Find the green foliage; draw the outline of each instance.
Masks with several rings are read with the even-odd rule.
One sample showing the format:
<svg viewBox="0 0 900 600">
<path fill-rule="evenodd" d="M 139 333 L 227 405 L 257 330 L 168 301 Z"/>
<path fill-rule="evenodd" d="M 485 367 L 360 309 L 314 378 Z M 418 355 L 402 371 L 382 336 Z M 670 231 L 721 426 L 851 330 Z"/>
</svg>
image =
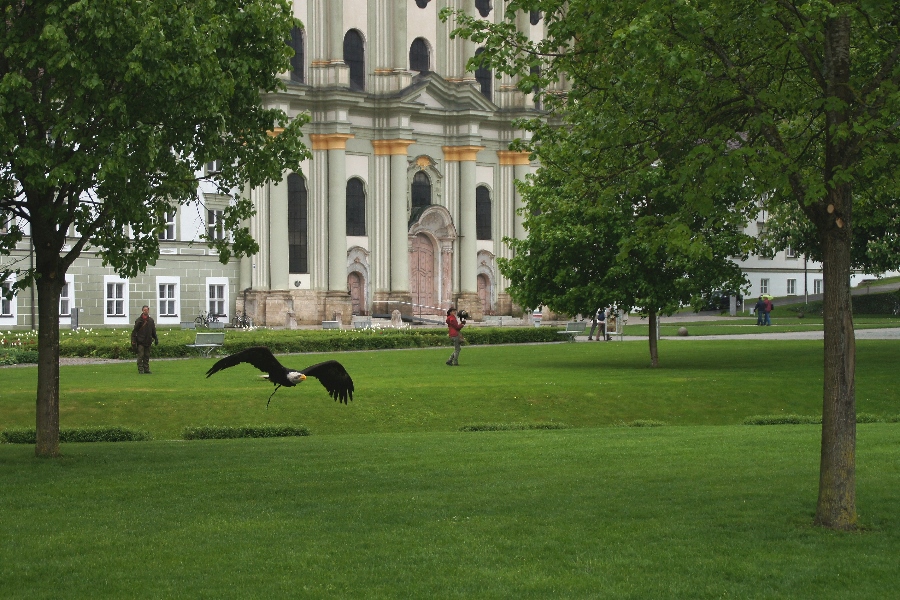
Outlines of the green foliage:
<svg viewBox="0 0 900 600">
<path fill-rule="evenodd" d="M 38 354 L 36 350 L 26 350 L 13 348 L 11 349 L 0 349 L 0 365 L 10 365 L 32 363 L 36 363 L 38 360 Z"/>
<path fill-rule="evenodd" d="M 647 419 L 638 419 L 633 421 L 627 422 L 622 422 L 619 426 L 630 427 L 660 427 L 668 425 L 666 422 L 662 421 Z"/>
<path fill-rule="evenodd" d="M 805 415 L 788 414 L 786 415 L 763 415 L 751 416 L 744 419 L 743 425 L 772 425 L 795 424 L 799 425 L 822 424 L 822 417 Z M 886 418 L 881 416 L 868 413 L 858 413 L 856 416 L 856 422 L 860 424 L 874 423 L 891 422 L 890 418 Z"/>
<path fill-rule="evenodd" d="M 850 298 L 854 315 L 900 315 L 900 292 L 890 292 L 888 293 L 878 293 L 859 295 L 854 295 Z M 790 305 L 784 308 L 790 312 L 821 316 L 823 312 L 823 301 L 815 301 L 804 304 Z"/>
<path fill-rule="evenodd" d="M 186 440 L 249 438 L 268 438 L 302 436 L 307 436 L 311 434 L 307 428 L 289 425 L 238 426 L 240 427 L 208 425 L 204 426 L 191 426 L 183 429 L 182 438 Z"/>
<path fill-rule="evenodd" d="M 552 430 L 567 429 L 571 426 L 561 423 L 552 423 L 497 423 L 475 424 L 465 425 L 460 427 L 459 431 L 468 432 L 491 431 L 512 431 L 535 430 Z"/>
<path fill-rule="evenodd" d="M 119 426 L 96 426 L 92 427 L 60 428 L 60 442 L 73 443 L 148 441 L 152 439 L 149 433 Z M 25 444 L 36 444 L 36 430 L 32 428 L 20 428 L 18 429 L 10 429 L 0 432 L 0 443 Z"/>
</svg>

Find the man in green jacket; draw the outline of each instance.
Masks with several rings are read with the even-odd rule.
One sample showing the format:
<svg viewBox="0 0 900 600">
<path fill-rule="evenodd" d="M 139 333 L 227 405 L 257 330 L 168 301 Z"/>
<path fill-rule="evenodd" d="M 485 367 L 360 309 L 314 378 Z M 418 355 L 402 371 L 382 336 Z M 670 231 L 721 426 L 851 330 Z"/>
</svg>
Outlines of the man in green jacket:
<svg viewBox="0 0 900 600">
<path fill-rule="evenodd" d="M 132 349 L 137 353 L 138 374 L 152 374 L 149 367 L 150 347 L 152 342 L 158 345 L 158 339 L 155 327 L 155 322 L 149 315 L 149 306 L 142 306 L 142 312 L 136 321 L 131 336 Z"/>
</svg>

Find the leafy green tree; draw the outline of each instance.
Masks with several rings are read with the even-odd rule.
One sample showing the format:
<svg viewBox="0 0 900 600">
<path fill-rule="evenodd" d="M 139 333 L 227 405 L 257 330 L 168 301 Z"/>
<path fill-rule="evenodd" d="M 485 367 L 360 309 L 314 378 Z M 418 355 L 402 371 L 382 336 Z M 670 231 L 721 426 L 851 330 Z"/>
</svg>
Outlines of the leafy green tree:
<svg viewBox="0 0 900 600">
<path fill-rule="evenodd" d="M 881 214 L 894 215 L 900 194 L 898 121 L 900 94 L 900 4 L 886 0 L 751 0 L 746 2 L 670 0 L 510 0 L 505 20 L 494 24 L 446 11 L 445 18 L 456 18 L 460 33 L 486 48 L 478 60 L 518 77 L 522 89 L 560 90 L 561 78 L 571 85 L 569 94 L 546 94 L 549 108 L 562 108 L 589 101 L 598 122 L 595 167 L 599 177 L 614 178 L 644 171 L 648 165 L 662 159 L 672 171 L 672 180 L 689 183 L 683 201 L 700 206 L 722 182 L 735 179 L 756 190 L 768 209 L 785 209 L 795 223 L 809 223 L 809 251 L 823 260 L 825 341 L 820 483 L 815 522 L 829 528 L 852 529 L 857 526 L 855 471 L 855 347 L 849 285 L 854 248 L 872 242 L 855 236 L 857 210 L 863 224 Z M 515 14 L 523 10 L 542 10 L 545 37 L 536 43 L 516 27 Z M 883 258 L 890 264 L 896 244 L 882 246 Z"/>
<path fill-rule="evenodd" d="M 289 120 L 281 110 L 264 107 L 261 94 L 282 88 L 278 74 L 289 70 L 291 30 L 297 23 L 286 0 L 211 0 L 134 2 L 130 0 L 19 0 L 3 2 L 0 34 L 0 213 L 14 217 L 10 235 L 0 238 L 0 253 L 7 253 L 22 236 L 21 222 L 29 222 L 34 250 L 34 269 L 16 268 L 15 288 L 36 285 L 39 319 L 36 455 L 55 456 L 59 448 L 59 352 L 58 301 L 67 270 L 88 244 L 122 275 L 130 278 L 156 262 L 162 212 L 195 199 L 203 164 L 215 160 L 223 167 L 209 178 L 225 193 L 281 177 L 283 169 L 295 168 L 307 154 L 299 133 L 304 119 Z M 253 212 L 248 199 L 236 198 L 224 215 L 232 242 L 209 240 L 225 263 L 230 256 L 256 252 L 257 246 L 241 222 Z M 0 274 L 8 279 L 12 268 Z"/>
<path fill-rule="evenodd" d="M 668 180 L 666 167 L 659 161 L 635 176 L 617 183 L 598 180 L 589 165 L 596 154 L 591 148 L 590 127 L 581 127 L 582 105 L 566 113 L 564 126 L 542 130 L 534 150 L 543 165 L 527 185 L 520 186 L 528 215 L 524 223 L 528 237 L 506 240 L 515 251 L 511 259 L 499 259 L 501 272 L 510 279 L 509 293 L 521 306 L 547 305 L 555 311 L 570 314 L 592 314 L 597 307 L 614 305 L 637 309 L 649 319 L 649 348 L 652 367 L 659 364 L 656 326 L 659 315 L 669 315 L 685 304 L 701 302 L 704 293 L 715 289 L 738 290 L 745 284 L 744 274 L 731 257 L 743 254 L 750 240 L 740 232 L 755 204 L 737 185 L 732 191 L 720 190 L 715 200 L 701 209 L 683 202 L 679 187 Z"/>
</svg>

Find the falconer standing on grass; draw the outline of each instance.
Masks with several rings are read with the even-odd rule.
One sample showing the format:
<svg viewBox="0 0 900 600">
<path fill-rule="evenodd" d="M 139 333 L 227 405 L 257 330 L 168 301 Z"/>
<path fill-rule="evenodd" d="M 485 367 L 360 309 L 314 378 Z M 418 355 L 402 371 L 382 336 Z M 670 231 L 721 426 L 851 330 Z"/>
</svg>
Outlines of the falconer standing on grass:
<svg viewBox="0 0 900 600">
<path fill-rule="evenodd" d="M 139 374 L 151 374 L 149 366 L 150 349 L 151 343 L 159 344 L 155 326 L 155 322 L 149 315 L 149 306 L 142 306 L 142 312 L 136 321 L 131 336 L 132 349 L 137 353 L 137 365 Z"/>
<path fill-rule="evenodd" d="M 461 348 L 461 343 L 462 339 L 461 330 L 466 324 L 465 318 L 459 321 L 456 316 L 457 309 L 452 307 L 447 312 L 446 324 L 448 325 L 448 334 L 454 345 L 454 351 L 450 357 L 445 363 L 450 366 L 458 366 L 458 358 Z"/>
</svg>

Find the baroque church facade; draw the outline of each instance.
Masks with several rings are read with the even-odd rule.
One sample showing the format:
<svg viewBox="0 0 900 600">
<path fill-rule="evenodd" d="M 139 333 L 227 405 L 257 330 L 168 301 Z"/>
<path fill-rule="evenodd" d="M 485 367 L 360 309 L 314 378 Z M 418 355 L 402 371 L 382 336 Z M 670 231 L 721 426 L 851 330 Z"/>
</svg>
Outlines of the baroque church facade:
<svg viewBox="0 0 900 600">
<path fill-rule="evenodd" d="M 291 36 L 295 54 L 284 92 L 268 95 L 263 101 L 293 116 L 308 112 L 312 117 L 304 132 L 313 158 L 285 173 L 283 179 L 249 192 L 258 212 L 249 225 L 261 252 L 241 260 L 236 309 L 247 312 L 260 325 L 283 326 L 327 320 L 350 321 L 352 315 L 390 314 L 395 309 L 406 315 L 439 315 L 453 304 L 478 318 L 486 314 L 511 314 L 516 310 L 505 291 L 507 285 L 497 268 L 497 258 L 509 254 L 502 238 L 524 236 L 515 184 L 534 169 L 527 154 L 509 151 L 509 143 L 524 132 L 512 129 L 513 119 L 536 114 L 535 98 L 518 91 L 509 79 L 495 79 L 490 71 L 466 72 L 466 62 L 480 51 L 472 42 L 449 37 L 453 25 L 440 20 L 439 11 L 448 5 L 482 19 L 500 18 L 505 2 L 466 0 L 294 0 L 295 14 L 305 25 Z M 539 38 L 543 32 L 539 15 L 523 14 L 518 26 L 530 35 Z"/>
</svg>

